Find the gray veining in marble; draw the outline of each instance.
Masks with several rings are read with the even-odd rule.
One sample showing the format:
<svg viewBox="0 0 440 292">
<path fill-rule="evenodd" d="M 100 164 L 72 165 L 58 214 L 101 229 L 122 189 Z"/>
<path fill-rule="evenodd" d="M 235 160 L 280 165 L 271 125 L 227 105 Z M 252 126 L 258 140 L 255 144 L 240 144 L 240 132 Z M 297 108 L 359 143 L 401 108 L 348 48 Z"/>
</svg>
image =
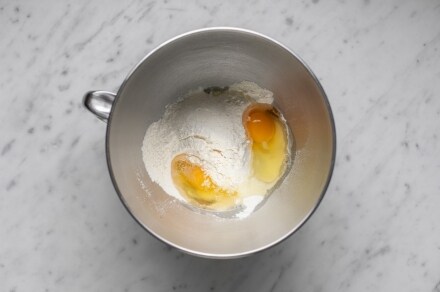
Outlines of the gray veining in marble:
<svg viewBox="0 0 440 292">
<path fill-rule="evenodd" d="M 376 291 L 419 291 L 440 292 L 440 5 L 439 0 L 403 1 L 358 0 L 248 1 L 13 1 L 1 0 L 0 5 L 0 170 L 0 291 Z M 336 169 L 326 197 L 312 219 L 294 236 L 272 249 L 245 259 L 218 261 L 194 258 L 167 247 L 143 231 L 123 208 L 112 187 L 106 167 L 104 148 L 105 125 L 82 109 L 81 96 L 90 89 L 116 90 L 128 72 L 145 54 L 170 37 L 193 29 L 218 25 L 248 28 L 271 36 L 293 49 L 310 65 L 322 82 L 333 108 L 337 126 L 338 142 Z"/>
</svg>

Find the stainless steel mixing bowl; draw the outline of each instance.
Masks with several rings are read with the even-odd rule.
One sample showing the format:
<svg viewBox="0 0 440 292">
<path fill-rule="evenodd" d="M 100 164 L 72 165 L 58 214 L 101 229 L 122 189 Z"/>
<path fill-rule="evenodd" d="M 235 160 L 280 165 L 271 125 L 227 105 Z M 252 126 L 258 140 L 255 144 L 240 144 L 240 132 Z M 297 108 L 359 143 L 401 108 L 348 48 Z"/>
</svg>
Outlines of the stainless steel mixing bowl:
<svg viewBox="0 0 440 292">
<path fill-rule="evenodd" d="M 210 28 L 190 32 L 179 36 L 163 44 L 148 55 L 136 66 L 123 83 L 117 94 L 101 91 L 88 92 L 84 99 L 85 106 L 101 119 L 108 120 L 106 142 L 106 150 L 109 172 L 115 188 L 124 205 L 136 221 L 153 235 L 166 243 L 190 254 L 212 258 L 230 258 L 248 255 L 268 248 L 280 242 L 300 228 L 318 206 L 328 186 L 334 165 L 336 140 L 334 123 L 329 103 L 321 86 L 309 68 L 291 51 L 279 43 L 261 34 L 237 28 Z M 292 131 L 296 145 L 294 163 L 285 179 L 262 207 L 244 219 L 224 219 L 195 212 L 170 197 L 156 184 L 151 181 L 143 164 L 141 146 L 147 127 L 162 116 L 166 106 L 192 89 L 211 86 L 224 86 L 244 80 L 252 81 L 274 93 L 276 106 L 281 110 Z"/>
</svg>

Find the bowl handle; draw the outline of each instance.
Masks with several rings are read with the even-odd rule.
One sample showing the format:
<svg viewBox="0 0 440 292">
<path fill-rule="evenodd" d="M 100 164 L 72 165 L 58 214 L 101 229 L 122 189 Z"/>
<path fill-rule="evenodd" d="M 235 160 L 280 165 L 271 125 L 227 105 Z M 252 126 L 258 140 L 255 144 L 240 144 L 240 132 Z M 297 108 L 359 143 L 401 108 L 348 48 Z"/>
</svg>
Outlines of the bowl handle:
<svg viewBox="0 0 440 292">
<path fill-rule="evenodd" d="M 84 96 L 83 101 L 83 105 L 92 113 L 102 121 L 107 122 L 108 118 L 110 114 L 113 102 L 116 96 L 116 94 L 110 92 L 104 91 L 88 91 Z"/>
</svg>

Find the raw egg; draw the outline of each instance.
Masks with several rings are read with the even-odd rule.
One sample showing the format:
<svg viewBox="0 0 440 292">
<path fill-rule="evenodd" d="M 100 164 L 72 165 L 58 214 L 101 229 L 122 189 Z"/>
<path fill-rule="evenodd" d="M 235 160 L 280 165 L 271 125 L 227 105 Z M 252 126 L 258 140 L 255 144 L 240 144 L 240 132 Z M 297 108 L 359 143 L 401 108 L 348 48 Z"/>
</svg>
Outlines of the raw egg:
<svg viewBox="0 0 440 292">
<path fill-rule="evenodd" d="M 247 135 L 252 144 L 252 160 L 253 174 L 257 179 L 266 183 L 271 183 L 277 180 L 281 175 L 284 169 L 286 156 L 287 137 L 284 125 L 280 119 L 279 112 L 272 106 L 268 104 L 254 103 L 247 108 L 243 114 L 243 124 L 246 130 Z"/>
<path fill-rule="evenodd" d="M 227 209 L 234 206 L 237 196 L 237 192 L 229 190 L 227 190 L 216 185 L 200 166 L 190 161 L 189 156 L 185 154 L 180 154 L 173 158 L 171 169 L 171 173 L 173 181 L 180 193 L 184 195 L 189 200 L 197 204 L 202 207 L 206 207 L 218 210 Z"/>
</svg>

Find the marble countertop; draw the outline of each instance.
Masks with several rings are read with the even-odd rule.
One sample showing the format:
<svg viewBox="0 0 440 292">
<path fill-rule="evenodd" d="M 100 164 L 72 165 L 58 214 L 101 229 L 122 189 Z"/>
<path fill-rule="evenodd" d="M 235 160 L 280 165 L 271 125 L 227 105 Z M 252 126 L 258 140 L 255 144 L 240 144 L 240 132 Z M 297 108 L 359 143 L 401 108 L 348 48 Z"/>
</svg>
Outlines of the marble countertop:
<svg viewBox="0 0 440 292">
<path fill-rule="evenodd" d="M 342 0 L 271 1 L 39 1 L 0 1 L 0 172 L 0 291 L 382 291 L 440 291 L 440 2 L 435 0 L 413 1 Z M 283 243 L 267 251 L 248 258 L 224 261 L 195 258 L 168 247 L 145 232 L 123 208 L 111 184 L 106 165 L 104 148 L 105 125 L 81 106 L 82 94 L 91 89 L 116 90 L 130 70 L 144 55 L 165 40 L 189 30 L 210 26 L 235 26 L 251 29 L 271 36 L 294 50 L 310 65 L 321 81 L 333 108 L 338 134 L 337 158 L 335 172 L 326 196 L 315 214 L 300 231 Z"/>
</svg>

